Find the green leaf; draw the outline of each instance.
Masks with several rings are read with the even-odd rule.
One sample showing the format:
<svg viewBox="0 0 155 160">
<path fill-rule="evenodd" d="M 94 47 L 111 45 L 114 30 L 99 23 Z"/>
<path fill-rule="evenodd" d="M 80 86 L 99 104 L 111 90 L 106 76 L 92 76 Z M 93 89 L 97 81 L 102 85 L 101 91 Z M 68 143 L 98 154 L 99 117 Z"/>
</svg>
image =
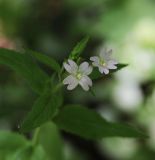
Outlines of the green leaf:
<svg viewBox="0 0 155 160">
<path fill-rule="evenodd" d="M 0 131 L 0 151 L 5 150 L 14 151 L 18 149 L 27 145 L 28 143 L 28 141 L 21 135 L 17 133 L 13 133 L 6 131 Z"/>
<path fill-rule="evenodd" d="M 77 60 L 80 56 L 81 52 L 82 53 L 86 46 L 88 42 L 89 38 L 89 36 L 87 36 L 84 38 L 79 42 L 77 44 L 73 49 L 69 57 L 70 58 L 74 60 Z"/>
<path fill-rule="evenodd" d="M 93 71 L 90 76 L 90 78 L 95 80 L 96 79 L 104 77 L 102 76 L 104 75 L 100 73 L 97 67 L 96 66 L 93 70 Z M 128 64 L 117 64 L 117 69 L 111 70 L 110 69 L 110 73 L 114 73 L 128 66 Z"/>
<path fill-rule="evenodd" d="M 62 96 L 60 92 L 60 90 L 53 92 L 54 88 L 54 86 L 48 83 L 43 93 L 35 102 L 32 108 L 31 112 L 29 112 L 29 113 L 23 122 L 22 127 L 21 125 L 21 130 L 22 132 L 26 132 L 31 130 L 37 127 L 53 118 L 53 117 L 57 112 L 58 108 L 62 105 Z"/>
<path fill-rule="evenodd" d="M 17 133 L 13 133 L 8 131 L 0 131 L 0 159 L 5 160 L 12 160 L 12 156 L 15 152 L 21 148 L 26 146 L 30 144 L 25 138 L 25 137 Z"/>
<path fill-rule="evenodd" d="M 38 135 L 38 142 L 43 148 L 46 153 L 46 155 L 47 155 L 49 159 L 54 160 L 64 160 L 63 149 L 63 145 L 60 135 L 59 130 L 58 130 L 56 125 L 54 123 L 50 122 L 49 122 L 45 124 L 40 127 Z"/>
<path fill-rule="evenodd" d="M 34 90 L 38 93 L 42 93 L 43 89 L 44 89 L 45 83 L 49 77 L 48 76 L 47 74 L 42 71 L 32 59 L 31 57 L 26 54 L 22 53 L 14 52 L 16 51 L 0 48 L 0 64 L 3 64 L 8 66 L 19 74 L 25 79 L 27 80 L 27 81 Z"/>
<path fill-rule="evenodd" d="M 44 64 L 48 66 L 55 71 L 59 73 L 60 73 L 61 69 L 61 67 L 57 61 L 51 57 L 48 56 L 44 54 L 39 53 L 34 51 L 29 50 L 26 52 L 28 52 L 33 56 L 39 61 Z"/>
<path fill-rule="evenodd" d="M 42 146 L 38 145 L 40 146 L 34 146 L 30 145 L 28 146 L 27 146 L 18 150 L 18 151 L 9 157 L 8 156 L 8 160 L 49 160 L 46 155 L 45 151 L 43 150 Z"/>
<path fill-rule="evenodd" d="M 121 137 L 137 137 L 144 138 L 147 136 L 136 129 L 126 124 L 114 123 L 108 122 L 97 113 L 84 107 L 79 106 L 75 105 L 69 105 L 71 106 L 66 106 L 59 114 L 54 120 L 56 124 L 57 124 L 59 128 L 72 133 L 88 139 L 99 139 L 105 137 L 112 137 L 116 136 Z"/>
</svg>

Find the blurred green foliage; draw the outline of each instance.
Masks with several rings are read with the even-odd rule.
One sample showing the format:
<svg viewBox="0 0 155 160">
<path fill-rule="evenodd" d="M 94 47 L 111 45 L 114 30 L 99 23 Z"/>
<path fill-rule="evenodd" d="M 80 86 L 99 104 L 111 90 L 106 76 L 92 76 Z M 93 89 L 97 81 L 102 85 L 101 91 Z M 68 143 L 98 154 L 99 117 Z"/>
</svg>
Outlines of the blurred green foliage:
<svg viewBox="0 0 155 160">
<path fill-rule="evenodd" d="M 146 140 L 137 140 L 117 138 L 109 139 L 103 139 L 103 141 L 96 142 L 98 152 L 95 149 L 89 153 L 87 151 L 88 146 L 84 148 L 78 147 L 76 140 L 67 139 L 64 135 L 62 145 L 53 125 L 47 129 L 48 124 L 44 126 L 39 135 L 45 137 L 45 141 L 40 136 L 40 144 L 35 151 L 30 144 L 27 147 L 21 146 L 21 150 L 14 154 L 9 151 L 0 150 L 0 159 L 5 160 L 9 160 L 13 157 L 21 156 L 25 154 L 32 157 L 31 159 L 46 159 L 45 156 L 46 152 L 57 160 L 61 160 L 61 155 L 57 151 L 64 152 L 63 158 L 67 156 L 66 160 L 73 160 L 93 159 L 93 152 L 97 153 L 102 153 L 102 158 L 116 160 L 150 160 L 154 159 L 155 153 L 155 107 L 155 64 L 154 66 L 155 56 L 154 52 L 155 46 L 155 9 L 155 0 L 97 0 L 93 1 L 83 0 L 43 0 L 13 0 L 0 0 L 0 46 L 9 48 L 11 42 L 11 47 L 20 50 L 28 48 L 44 53 L 53 57 L 61 63 L 68 54 L 76 42 L 86 35 L 90 35 L 90 39 L 89 44 L 83 55 L 86 57 L 98 53 L 98 49 L 104 47 L 110 47 L 114 49 L 115 55 L 120 61 L 130 65 L 127 68 L 108 78 L 104 78 L 96 82 L 98 84 L 92 89 L 95 91 L 96 97 L 87 94 L 78 89 L 70 93 L 65 94 L 65 103 L 75 103 L 79 102 L 97 110 L 110 121 L 124 121 L 136 124 L 140 126 L 146 130 L 150 138 Z M 14 134 L 22 120 L 24 115 L 30 110 L 33 103 L 36 98 L 36 95 L 19 75 L 13 72 L 7 67 L 0 65 L 0 126 L 1 130 L 4 128 L 10 132 L 3 135 L 3 131 L 0 132 L 0 140 L 7 140 L 7 135 L 13 136 L 17 143 L 26 138 Z M 48 69 L 45 64 L 39 63 L 41 67 L 51 74 L 52 71 Z M 50 141 L 52 141 L 52 146 L 48 146 Z M 23 143 L 30 143 L 27 139 Z M 25 135 L 30 138 L 32 135 Z M 51 148 L 51 153 L 49 153 L 49 148 Z M 28 70 L 32 71 L 31 66 Z M 37 156 L 40 154 L 39 158 Z"/>
</svg>

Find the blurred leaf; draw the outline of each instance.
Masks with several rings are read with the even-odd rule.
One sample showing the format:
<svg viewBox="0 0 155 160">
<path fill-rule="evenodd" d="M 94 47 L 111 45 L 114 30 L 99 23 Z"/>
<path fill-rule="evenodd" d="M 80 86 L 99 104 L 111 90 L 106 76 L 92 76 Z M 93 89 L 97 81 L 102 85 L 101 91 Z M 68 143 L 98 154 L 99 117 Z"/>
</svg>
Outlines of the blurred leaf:
<svg viewBox="0 0 155 160">
<path fill-rule="evenodd" d="M 147 146 L 141 145 L 141 149 L 140 147 L 138 151 L 137 149 L 137 153 L 136 151 L 135 154 L 131 156 L 132 157 L 128 159 L 131 160 L 153 160 L 154 159 L 155 151 L 151 149 Z"/>
<path fill-rule="evenodd" d="M 62 129 L 71 133 L 76 134 L 85 138 L 92 139 L 97 139 L 105 137 L 112 137 L 116 136 L 123 137 L 137 137 L 144 138 L 146 137 L 145 134 L 144 134 L 130 126 L 126 124 L 114 123 L 112 123 L 108 122 L 97 113 L 90 110 L 86 108 L 75 105 L 69 105 L 71 106 L 66 106 L 59 114 L 54 120 L 57 125 Z"/>
<path fill-rule="evenodd" d="M 89 38 L 87 35 L 85 38 L 84 38 L 78 43 L 77 44 L 73 49 L 69 57 L 70 58 L 74 60 L 77 60 L 80 56 L 81 52 L 82 53 L 86 46 L 88 42 Z"/>
<path fill-rule="evenodd" d="M 3 64 L 8 66 L 15 71 L 25 78 L 33 89 L 38 93 L 40 93 L 42 92 L 46 82 L 48 78 L 47 74 L 44 73 L 37 65 L 32 59 L 31 57 L 30 57 L 26 54 L 15 52 L 16 51 L 0 48 L 0 64 Z"/>
<path fill-rule="evenodd" d="M 7 159 L 9 160 L 49 160 L 46 155 L 42 147 L 43 146 L 38 145 L 40 146 L 34 146 L 30 145 L 28 146 L 27 146 L 23 148 L 22 148 L 15 153 L 16 154 L 9 156 L 11 157 Z"/>
<path fill-rule="evenodd" d="M 25 138 L 25 137 L 17 133 L 12 133 L 8 131 L 0 131 L 0 159 L 5 160 L 13 160 L 11 159 L 13 154 L 19 150 L 19 149 L 24 147 L 30 144 Z"/>
<path fill-rule="evenodd" d="M 39 53 L 31 50 L 30 50 L 26 52 L 30 52 L 30 54 L 34 56 L 37 60 L 44 64 L 48 66 L 55 71 L 59 73 L 60 73 L 61 69 L 61 67 L 57 61 L 51 57 L 48 56 L 44 54 Z"/>
<path fill-rule="evenodd" d="M 97 67 L 96 66 L 93 70 L 93 71 L 90 76 L 92 80 L 93 79 L 97 79 L 103 77 L 103 74 L 100 73 Z M 110 70 L 110 73 L 114 73 L 122 69 L 123 69 L 123 68 L 128 66 L 128 64 L 118 64 L 117 67 L 118 68 L 114 70 Z"/>
<path fill-rule="evenodd" d="M 1 152 L 3 150 L 7 150 L 14 151 L 18 149 L 27 145 L 28 143 L 28 142 L 23 136 L 18 134 L 19 133 L 13 133 L 6 131 L 0 131 L 0 148 Z"/>
<path fill-rule="evenodd" d="M 9 105 L 10 106 L 1 104 L 0 111 L 0 118 L 2 118 L 6 116 L 11 115 L 16 112 L 16 113 L 21 110 L 25 110 L 26 107 L 22 108 L 20 107 L 22 106 L 13 106 L 9 107 L 11 106 Z"/>
<path fill-rule="evenodd" d="M 42 145 L 43 148 L 47 155 L 48 155 L 49 159 L 54 160 L 64 160 L 63 149 L 63 145 L 61 139 L 60 134 L 58 130 L 56 125 L 54 123 L 50 122 L 47 123 L 41 126 L 39 131 L 38 138 L 38 143 Z"/>
<path fill-rule="evenodd" d="M 26 132 L 31 130 L 50 120 L 56 113 L 58 109 L 62 104 L 62 96 L 59 91 L 60 90 L 53 92 L 52 87 L 54 87 L 53 85 L 48 83 L 43 93 L 35 102 L 32 108 L 31 112 L 29 112 L 29 113 L 23 122 L 22 127 L 21 125 L 21 130 L 22 132 Z"/>
<path fill-rule="evenodd" d="M 92 96 L 96 97 L 96 94 L 92 88 L 90 88 L 90 92 L 92 95 Z"/>
<path fill-rule="evenodd" d="M 121 64 L 117 64 L 117 69 L 113 70 L 111 70 L 111 74 L 112 73 L 116 72 L 128 66 L 128 64 L 124 64 L 120 63 Z"/>
<path fill-rule="evenodd" d="M 42 146 L 37 146 L 36 148 L 32 147 L 31 143 L 25 139 L 25 137 L 17 133 L 14 133 L 6 131 L 0 131 L 0 159 L 5 160 L 47 160 L 47 158 L 45 156 L 44 150 L 40 147 Z"/>
</svg>

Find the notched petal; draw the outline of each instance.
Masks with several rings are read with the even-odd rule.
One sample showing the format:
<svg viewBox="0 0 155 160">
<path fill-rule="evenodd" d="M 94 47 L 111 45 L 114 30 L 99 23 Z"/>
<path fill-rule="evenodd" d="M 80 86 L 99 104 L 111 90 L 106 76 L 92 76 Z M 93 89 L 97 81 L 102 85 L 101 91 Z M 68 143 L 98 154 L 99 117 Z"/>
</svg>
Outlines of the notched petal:
<svg viewBox="0 0 155 160">
<path fill-rule="evenodd" d="M 84 71 L 88 68 L 89 64 L 88 62 L 84 62 L 80 64 L 82 65 L 79 66 L 79 70 L 82 71 Z"/>
<path fill-rule="evenodd" d="M 67 72 L 73 74 L 75 74 L 77 72 L 78 68 L 77 64 L 72 60 L 68 60 L 68 63 L 64 63 L 63 65 Z"/>
<path fill-rule="evenodd" d="M 72 73 L 72 71 L 71 66 L 66 63 L 63 63 L 63 65 L 65 69 L 68 73 Z"/>
<path fill-rule="evenodd" d="M 103 71 L 105 74 L 109 74 L 109 70 L 106 68 L 104 68 Z"/>
<path fill-rule="evenodd" d="M 99 69 L 100 73 L 104 74 L 102 73 L 107 74 L 109 73 L 109 69 L 106 67 L 104 67 L 100 66 Z"/>
<path fill-rule="evenodd" d="M 68 90 L 72 90 L 73 89 L 78 85 L 78 80 L 73 76 L 71 75 L 67 77 L 63 80 L 63 84 L 67 85 L 65 84 L 69 85 L 67 87 Z"/>
<path fill-rule="evenodd" d="M 115 65 L 119 63 L 115 60 L 113 59 L 109 60 L 110 65 L 111 64 L 114 64 Z"/>
<path fill-rule="evenodd" d="M 79 67 L 79 71 L 83 74 L 88 75 L 92 72 L 92 68 L 89 64 L 88 62 L 83 62 Z"/>
<path fill-rule="evenodd" d="M 72 68 L 76 70 L 78 69 L 78 65 L 72 60 L 69 59 L 68 62 L 71 67 Z"/>
<path fill-rule="evenodd" d="M 86 91 L 88 91 L 90 86 L 92 86 L 92 80 L 87 76 L 83 76 L 79 82 L 80 86 Z"/>
<path fill-rule="evenodd" d="M 72 83 L 68 85 L 67 88 L 68 90 L 72 90 L 76 88 L 78 84 L 79 83 Z"/>
</svg>

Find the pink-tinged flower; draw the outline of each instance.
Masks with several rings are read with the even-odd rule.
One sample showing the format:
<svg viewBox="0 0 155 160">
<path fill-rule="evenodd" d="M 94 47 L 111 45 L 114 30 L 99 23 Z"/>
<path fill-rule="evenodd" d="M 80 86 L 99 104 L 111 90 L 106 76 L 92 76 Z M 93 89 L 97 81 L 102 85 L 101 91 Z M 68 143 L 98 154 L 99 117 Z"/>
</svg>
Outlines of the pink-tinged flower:
<svg viewBox="0 0 155 160">
<path fill-rule="evenodd" d="M 68 62 L 63 64 L 65 69 L 66 69 L 66 70 L 70 75 L 63 80 L 63 84 L 68 85 L 67 88 L 68 90 L 72 90 L 78 86 L 78 84 L 86 91 L 87 91 L 90 89 L 88 88 L 92 86 L 92 81 L 88 76 L 92 71 L 92 67 L 90 66 L 88 62 L 84 62 L 78 66 L 74 61 L 69 59 Z"/>
<path fill-rule="evenodd" d="M 110 69 L 117 69 L 116 63 L 117 64 L 119 63 L 115 60 L 111 58 L 112 52 L 112 50 L 108 50 L 110 51 L 104 51 L 99 54 L 99 56 L 94 56 L 89 59 L 93 62 L 93 64 L 92 62 L 93 66 L 98 67 L 100 72 L 103 74 L 103 73 L 108 74 Z"/>
</svg>

